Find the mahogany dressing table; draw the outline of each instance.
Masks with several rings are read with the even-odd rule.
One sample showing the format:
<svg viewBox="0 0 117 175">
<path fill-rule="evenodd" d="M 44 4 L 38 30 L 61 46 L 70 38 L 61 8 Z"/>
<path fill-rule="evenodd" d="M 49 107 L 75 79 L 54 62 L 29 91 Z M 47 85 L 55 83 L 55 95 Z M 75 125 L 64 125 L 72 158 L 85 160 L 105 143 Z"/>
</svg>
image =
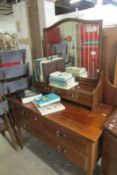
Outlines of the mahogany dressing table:
<svg viewBox="0 0 117 175">
<path fill-rule="evenodd" d="M 93 175 L 93 171 L 96 165 L 96 163 L 101 154 L 100 144 L 102 132 L 103 132 L 103 127 L 105 122 L 113 111 L 112 107 L 104 105 L 99 105 L 95 110 L 95 112 L 89 111 L 80 107 L 75 104 L 70 103 L 65 101 L 62 101 L 66 108 L 64 111 L 53 114 L 47 115 L 49 116 L 42 117 L 36 109 L 31 103 L 24 105 L 15 99 L 11 98 L 10 101 L 16 126 L 17 126 L 17 130 L 19 134 L 20 142 L 23 145 L 20 127 L 22 127 L 30 132 L 34 136 L 41 140 L 70 160 L 75 164 L 79 166 L 82 170 L 86 172 L 87 175 Z"/>
<path fill-rule="evenodd" d="M 55 113 L 45 116 L 41 116 L 34 106 L 31 103 L 24 105 L 15 98 L 9 98 L 11 105 L 13 116 L 19 137 L 20 145 L 23 146 L 21 127 L 27 130 L 33 135 L 44 142 L 70 160 L 84 171 L 88 175 L 92 175 L 97 161 L 101 155 L 101 138 L 103 130 L 104 124 L 107 120 L 114 110 L 112 106 L 102 104 L 103 87 L 102 64 L 101 56 L 102 36 L 101 30 L 102 28 L 102 21 L 87 21 L 76 19 L 65 19 L 46 29 L 44 29 L 45 52 L 45 56 L 51 56 L 53 49 L 51 50 L 50 46 L 54 48 L 58 46 L 56 42 L 59 42 L 59 49 L 63 43 L 60 39 L 67 41 L 69 53 L 65 55 L 65 59 L 68 58 L 67 62 L 65 64 L 72 66 L 84 67 L 87 72 L 87 77 L 84 78 L 81 76 L 75 78 L 80 82 L 79 87 L 74 88 L 69 90 L 64 90 L 57 88 L 50 87 L 47 83 L 39 82 L 35 84 L 39 91 L 47 93 L 50 92 L 54 92 L 58 94 L 63 98 L 61 102 L 65 105 L 66 109 L 63 111 Z M 67 35 L 65 36 L 60 32 L 64 30 L 64 34 L 67 28 Z M 73 36 L 70 32 L 74 30 L 75 36 Z M 68 22 L 68 26 L 66 28 L 64 24 Z M 74 40 L 78 35 L 78 41 Z M 59 29 L 58 26 L 61 24 L 62 25 Z M 73 26 L 69 32 L 70 26 Z M 57 47 L 54 51 L 58 51 Z M 82 107 L 77 104 L 83 105 Z M 57 36 L 56 32 L 59 34 Z M 52 38 L 53 36 L 57 37 Z"/>
</svg>

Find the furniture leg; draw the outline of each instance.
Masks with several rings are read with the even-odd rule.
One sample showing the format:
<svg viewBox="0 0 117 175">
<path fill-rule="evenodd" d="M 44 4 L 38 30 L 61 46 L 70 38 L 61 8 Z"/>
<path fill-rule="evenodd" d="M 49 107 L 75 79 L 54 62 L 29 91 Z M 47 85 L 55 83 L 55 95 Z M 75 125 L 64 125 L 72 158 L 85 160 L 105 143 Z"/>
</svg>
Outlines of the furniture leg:
<svg viewBox="0 0 117 175">
<path fill-rule="evenodd" d="M 17 126 L 16 130 L 17 132 L 18 140 L 21 148 L 23 149 L 23 144 L 24 146 L 22 133 L 20 126 Z"/>
<path fill-rule="evenodd" d="M 98 152 L 98 143 L 89 143 L 89 152 L 88 156 L 89 154 L 88 161 L 88 165 L 86 175 L 93 175 L 94 169 L 96 165 L 97 160 L 98 156 L 97 158 Z"/>
<path fill-rule="evenodd" d="M 5 110 L 5 120 L 8 127 L 8 131 L 11 138 L 12 143 L 11 143 L 15 149 L 16 150 L 18 150 L 17 141 L 16 136 L 13 129 L 11 124 L 9 120 L 7 112 Z"/>
<path fill-rule="evenodd" d="M 5 136 L 5 132 L 4 133 L 3 131 L 2 136 Z"/>
</svg>

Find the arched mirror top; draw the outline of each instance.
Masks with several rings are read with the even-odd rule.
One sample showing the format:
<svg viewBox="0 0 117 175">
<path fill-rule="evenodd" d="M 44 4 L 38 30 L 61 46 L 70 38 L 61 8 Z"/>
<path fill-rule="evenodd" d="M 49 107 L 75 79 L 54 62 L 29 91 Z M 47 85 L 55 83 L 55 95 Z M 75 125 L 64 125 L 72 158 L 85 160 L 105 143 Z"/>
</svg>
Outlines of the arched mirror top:
<svg viewBox="0 0 117 175">
<path fill-rule="evenodd" d="M 45 56 L 58 55 L 64 58 L 65 65 L 66 71 L 71 72 L 74 76 L 79 77 L 91 79 L 97 79 L 98 75 L 101 70 L 101 63 L 102 33 L 102 20 L 85 20 L 73 18 L 68 18 L 62 20 L 47 28 L 44 28 L 43 33 L 44 31 L 44 52 Z"/>
</svg>

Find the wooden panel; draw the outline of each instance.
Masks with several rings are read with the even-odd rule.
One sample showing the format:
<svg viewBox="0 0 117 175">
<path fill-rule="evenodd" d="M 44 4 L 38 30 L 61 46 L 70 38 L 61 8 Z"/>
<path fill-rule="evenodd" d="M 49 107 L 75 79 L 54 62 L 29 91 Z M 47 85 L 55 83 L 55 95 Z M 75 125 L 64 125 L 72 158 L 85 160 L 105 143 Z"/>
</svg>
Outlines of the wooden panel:
<svg viewBox="0 0 117 175">
<path fill-rule="evenodd" d="M 84 138 L 79 135 L 76 134 L 71 131 L 64 128 L 59 125 L 56 124 L 48 120 L 43 120 L 42 123 L 44 130 L 48 130 L 49 132 L 46 133 L 49 135 L 55 137 L 60 140 L 69 145 L 76 150 L 78 150 L 85 154 L 87 154 L 88 142 L 88 140 Z"/>
<path fill-rule="evenodd" d="M 40 130 L 37 131 L 36 129 L 30 129 L 29 127 L 29 131 L 35 136 L 40 139 L 44 142 L 48 144 L 51 148 L 55 149 L 57 152 L 61 153 L 64 157 L 68 158 L 72 162 L 77 165 L 83 170 L 85 171 L 87 170 L 87 166 L 88 162 L 87 161 L 87 157 L 83 154 L 77 151 L 76 151 L 66 144 L 65 144 L 59 140 L 56 139 L 55 136 L 50 135 L 46 134 L 48 133 L 44 131 L 46 130 L 43 130 L 42 126 L 40 129 Z"/>
<path fill-rule="evenodd" d="M 111 158 L 112 156 L 112 159 L 116 160 L 117 163 L 117 138 L 116 138 L 112 136 L 108 133 L 105 133 L 104 136 L 104 147 L 103 148 L 104 154 L 108 153 L 110 156 Z"/>
<path fill-rule="evenodd" d="M 37 129 L 38 131 L 38 127 L 40 131 L 40 116 L 34 112 L 32 111 L 30 111 L 26 108 L 20 105 L 16 105 L 16 107 L 13 103 L 12 106 L 14 113 L 16 113 L 16 120 L 17 124 L 26 129 Z"/>
<path fill-rule="evenodd" d="M 102 169 L 105 174 L 103 175 L 116 175 L 117 169 L 117 162 L 114 161 L 108 153 L 106 154 L 105 154 L 103 159 L 102 160 Z"/>
<path fill-rule="evenodd" d="M 113 82 L 114 74 L 115 65 L 117 52 L 117 48 L 116 44 L 117 38 L 117 28 L 116 26 L 114 27 L 110 27 L 104 28 L 104 32 L 107 37 L 106 48 L 106 64 L 105 62 L 106 66 L 106 70 L 107 70 L 109 74 L 109 78 L 111 81 L 112 82 Z"/>
<path fill-rule="evenodd" d="M 117 56 L 116 58 L 115 68 L 114 75 L 114 84 L 117 88 Z"/>
</svg>

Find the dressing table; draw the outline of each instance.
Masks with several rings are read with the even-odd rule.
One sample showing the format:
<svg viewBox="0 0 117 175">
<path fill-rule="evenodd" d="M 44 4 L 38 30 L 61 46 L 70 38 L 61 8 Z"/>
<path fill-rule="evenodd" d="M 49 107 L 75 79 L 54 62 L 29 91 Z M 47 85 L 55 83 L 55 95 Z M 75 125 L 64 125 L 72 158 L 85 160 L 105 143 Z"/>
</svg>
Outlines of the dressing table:
<svg viewBox="0 0 117 175">
<path fill-rule="evenodd" d="M 86 21 L 77 19 L 73 19 L 65 19 L 59 22 L 48 28 L 44 29 L 44 46 L 45 56 L 50 56 L 53 54 L 58 54 L 64 57 L 65 61 L 65 67 L 82 67 L 86 69 L 87 75 L 84 79 L 82 75 L 76 76 L 76 81 L 79 81 L 79 85 L 69 90 L 65 90 L 53 87 L 48 85 L 48 83 L 42 82 L 35 83 L 35 85 L 41 93 L 42 92 L 46 93 L 53 92 L 59 94 L 62 98 L 61 102 L 65 105 L 66 109 L 62 111 L 45 116 L 41 116 L 32 103 L 27 104 L 23 105 L 17 98 L 13 97 L 9 99 L 11 106 L 13 116 L 19 138 L 19 142 L 22 147 L 23 145 L 21 129 L 22 127 L 31 133 L 31 134 L 44 142 L 70 160 L 84 171 L 88 175 L 92 175 L 96 165 L 97 161 L 101 155 L 101 140 L 104 124 L 107 120 L 114 110 L 114 107 L 102 103 L 103 89 L 103 82 L 102 63 L 103 63 L 101 55 L 102 39 L 102 21 Z M 67 52 L 60 51 L 61 45 L 65 40 L 65 47 L 67 44 Z"/>
</svg>

